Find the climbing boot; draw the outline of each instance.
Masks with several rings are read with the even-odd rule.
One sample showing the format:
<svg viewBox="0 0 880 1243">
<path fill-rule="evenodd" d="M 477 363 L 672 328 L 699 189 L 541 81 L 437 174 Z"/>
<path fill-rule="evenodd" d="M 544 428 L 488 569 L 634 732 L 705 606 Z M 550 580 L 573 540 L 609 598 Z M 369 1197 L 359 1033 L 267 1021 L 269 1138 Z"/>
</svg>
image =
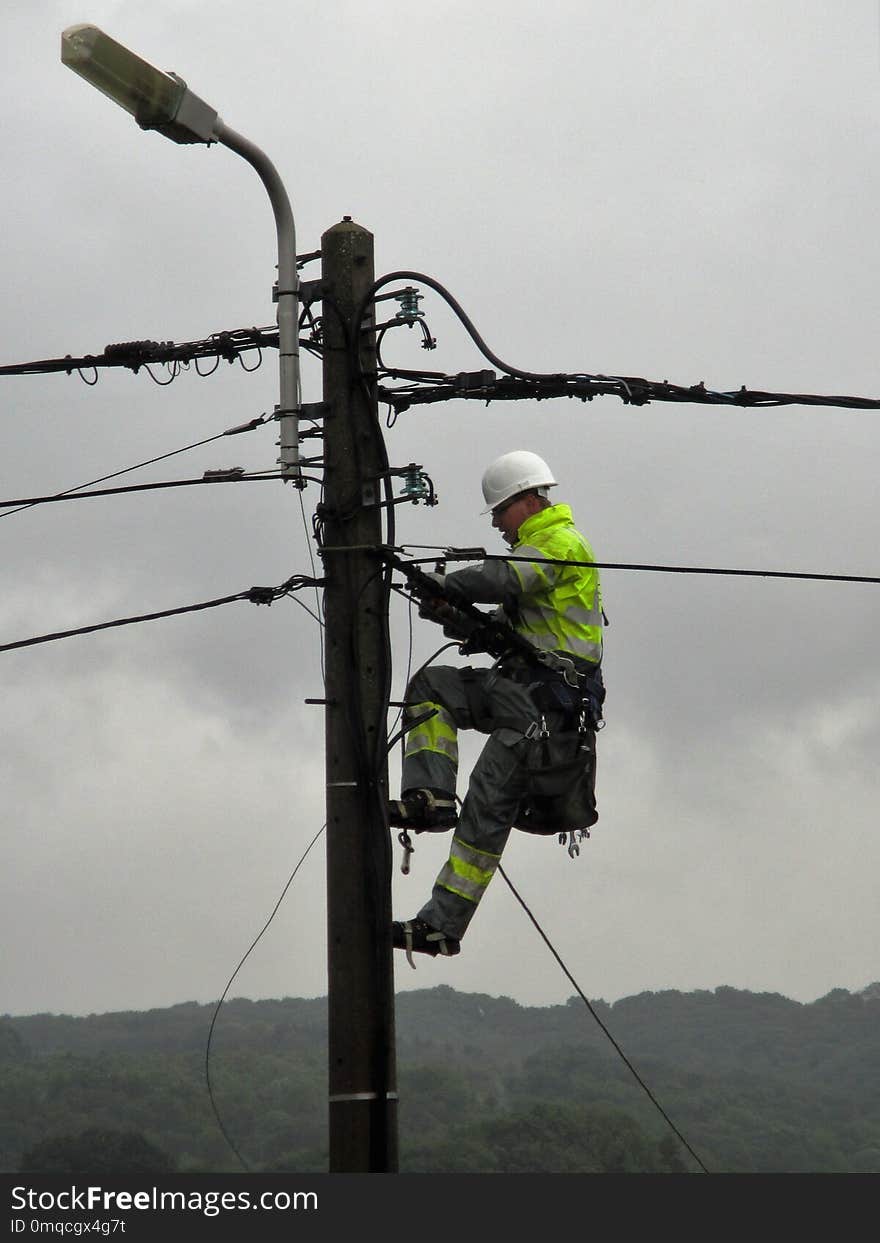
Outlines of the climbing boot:
<svg viewBox="0 0 880 1243">
<path fill-rule="evenodd" d="M 415 789 L 406 792 L 401 799 L 389 802 L 389 823 L 391 827 L 407 828 L 415 832 L 432 831 L 444 831 L 457 825 L 457 812 L 454 796 L 442 791 L 430 789 Z"/>
<path fill-rule="evenodd" d="M 460 941 L 434 929 L 422 919 L 416 918 L 408 921 L 392 921 L 392 943 L 395 948 L 404 949 L 410 966 L 416 968 L 412 957 L 413 953 L 422 953 L 433 957 L 438 955 L 453 956 L 460 952 Z"/>
</svg>

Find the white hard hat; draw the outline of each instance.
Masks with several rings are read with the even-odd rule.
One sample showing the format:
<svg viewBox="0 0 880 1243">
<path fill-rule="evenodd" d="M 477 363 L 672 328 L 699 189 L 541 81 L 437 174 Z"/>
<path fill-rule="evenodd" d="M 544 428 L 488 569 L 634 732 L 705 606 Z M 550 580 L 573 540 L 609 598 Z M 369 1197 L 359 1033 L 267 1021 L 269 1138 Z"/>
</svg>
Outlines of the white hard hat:
<svg viewBox="0 0 880 1243">
<path fill-rule="evenodd" d="M 522 492 L 556 486 L 556 481 L 548 465 L 541 457 L 530 451 L 519 450 L 506 453 L 489 465 L 482 477 L 482 489 L 486 507 L 481 513 L 488 513 L 504 502 Z"/>
</svg>

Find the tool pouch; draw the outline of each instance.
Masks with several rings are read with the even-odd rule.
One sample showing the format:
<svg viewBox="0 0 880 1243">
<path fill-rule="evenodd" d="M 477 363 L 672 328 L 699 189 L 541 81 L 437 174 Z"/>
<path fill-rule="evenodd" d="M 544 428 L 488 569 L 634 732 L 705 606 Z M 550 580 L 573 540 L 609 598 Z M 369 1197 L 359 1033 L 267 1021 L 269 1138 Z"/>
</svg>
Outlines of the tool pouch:
<svg viewBox="0 0 880 1243">
<path fill-rule="evenodd" d="M 526 761 L 527 779 L 526 794 L 515 827 L 523 831 L 543 836 L 586 829 L 598 821 L 595 798 L 596 754 L 594 732 L 587 730 L 559 732 L 530 740 Z"/>
</svg>

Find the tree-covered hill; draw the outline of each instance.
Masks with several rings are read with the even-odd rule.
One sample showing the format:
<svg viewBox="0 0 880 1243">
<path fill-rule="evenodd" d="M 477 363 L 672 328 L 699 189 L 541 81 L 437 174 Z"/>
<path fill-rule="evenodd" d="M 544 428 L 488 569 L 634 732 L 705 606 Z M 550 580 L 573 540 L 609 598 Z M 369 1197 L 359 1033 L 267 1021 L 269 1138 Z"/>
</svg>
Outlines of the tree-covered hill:
<svg viewBox="0 0 880 1243">
<path fill-rule="evenodd" d="M 578 997 L 556 1007 L 524 1007 L 505 997 L 467 994 L 443 986 L 398 995 L 396 1012 L 402 1171 L 671 1171 L 698 1168 Z M 720 1171 L 880 1171 L 880 987 L 873 985 L 857 995 L 839 989 L 811 1004 L 723 987 L 712 991 L 647 993 L 592 1007 L 664 1110 L 710 1169 Z M 90 1137 L 100 1136 L 104 1152 L 157 1152 L 184 1171 L 240 1170 L 213 1113 L 205 1082 L 205 1049 L 214 1006 L 186 1003 L 165 1009 L 78 1017 L 47 1015 L 0 1018 L 0 1167 L 15 1172 L 23 1162 L 84 1161 Z M 216 1021 L 210 1059 L 213 1093 L 227 1132 L 251 1169 L 317 1171 L 326 1169 L 326 998 L 227 1002 Z"/>
</svg>

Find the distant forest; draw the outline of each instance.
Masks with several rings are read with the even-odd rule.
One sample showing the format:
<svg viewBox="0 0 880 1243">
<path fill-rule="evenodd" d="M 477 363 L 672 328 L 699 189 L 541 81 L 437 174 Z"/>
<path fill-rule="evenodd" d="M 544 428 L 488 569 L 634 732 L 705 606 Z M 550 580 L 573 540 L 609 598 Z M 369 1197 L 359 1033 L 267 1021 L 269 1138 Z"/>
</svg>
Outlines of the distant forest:
<svg viewBox="0 0 880 1243">
<path fill-rule="evenodd" d="M 556 1007 L 523 1007 L 509 998 L 470 994 L 444 986 L 397 996 L 400 1172 L 699 1172 L 699 1167 L 578 998 Z M 712 991 L 648 993 L 593 1007 L 668 1116 L 710 1172 L 880 1172 L 880 983 L 857 994 L 838 989 L 812 1004 L 723 987 Z M 214 1117 L 205 1082 L 205 1049 L 214 1006 L 186 1003 L 165 1009 L 75 1017 L 51 1015 L 0 1018 L 0 1167 L 4 1172 L 89 1173 L 234 1172 L 243 1168 Z M 326 998 L 226 1002 L 216 1022 L 210 1064 L 215 1100 L 227 1134 L 250 1170 L 319 1173 L 327 1171 Z"/>
</svg>

